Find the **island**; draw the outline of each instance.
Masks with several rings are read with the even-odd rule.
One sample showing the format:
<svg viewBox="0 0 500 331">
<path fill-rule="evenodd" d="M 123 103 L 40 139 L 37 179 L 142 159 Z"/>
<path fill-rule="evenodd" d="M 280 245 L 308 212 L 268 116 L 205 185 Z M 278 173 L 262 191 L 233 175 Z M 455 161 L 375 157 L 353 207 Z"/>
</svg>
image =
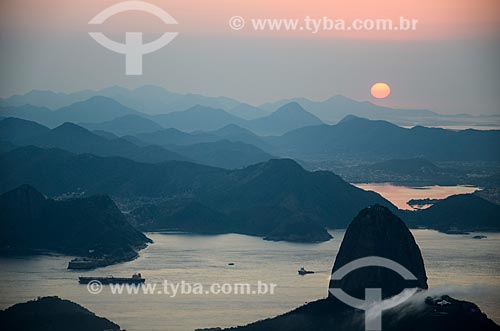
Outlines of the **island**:
<svg viewBox="0 0 500 331">
<path fill-rule="evenodd" d="M 83 198 L 56 200 L 47 198 L 33 187 L 28 185 L 23 185 L 0 196 L 0 253 L 5 254 L 36 254 L 46 251 L 50 251 L 68 255 L 78 256 L 85 259 L 74 260 L 68 266 L 83 269 L 100 267 L 133 259 L 138 256 L 138 251 L 152 241 L 131 225 L 113 202 L 108 196 L 94 196 Z"/>
<path fill-rule="evenodd" d="M 399 215 L 405 220 L 410 227 L 421 227 L 433 229 L 449 234 L 468 234 L 471 232 L 481 232 L 488 231 L 495 232 L 500 231 L 500 205 L 494 203 L 487 200 L 476 194 L 458 194 L 438 201 L 428 208 L 414 211 L 399 211 Z"/>
</svg>

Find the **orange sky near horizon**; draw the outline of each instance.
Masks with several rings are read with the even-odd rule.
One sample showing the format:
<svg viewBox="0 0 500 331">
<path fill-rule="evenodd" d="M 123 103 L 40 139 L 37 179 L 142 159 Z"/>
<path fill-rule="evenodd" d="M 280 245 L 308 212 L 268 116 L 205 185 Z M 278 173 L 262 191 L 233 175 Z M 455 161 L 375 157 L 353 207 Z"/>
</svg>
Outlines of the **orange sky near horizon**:
<svg viewBox="0 0 500 331">
<path fill-rule="evenodd" d="M 134 87 L 151 84 L 162 86 L 173 91 L 216 96 L 223 95 L 256 105 L 266 102 L 296 97 L 324 100 L 338 93 L 354 99 L 375 101 L 381 105 L 403 108 L 423 108 L 445 113 L 497 114 L 500 100 L 498 92 L 500 66 L 498 61 L 500 46 L 500 0 L 205 0 L 144 0 L 165 10 L 178 21 L 179 25 L 167 25 L 150 14 L 141 12 L 128 12 L 113 16 L 100 26 L 92 26 L 87 23 L 105 9 L 123 0 L 0 0 L 0 73 L 3 79 L 0 85 L 0 96 L 24 93 L 33 89 L 50 89 L 55 91 L 68 92 L 89 88 L 97 89 L 115 85 Z M 314 19 L 345 19 L 349 25 L 353 19 L 391 19 L 398 22 L 400 16 L 418 20 L 417 31 L 319 31 L 316 35 L 309 31 L 253 31 L 250 19 L 303 19 L 308 16 Z M 153 40 L 166 31 L 179 32 L 179 36 L 167 47 L 144 57 L 144 76 L 124 76 L 124 56 L 105 49 L 89 36 L 88 32 L 102 32 L 112 40 L 123 43 L 126 32 L 144 32 L 145 43 Z M 370 86 L 376 82 L 387 82 L 392 90 L 388 98 L 375 100 L 370 94 Z M 234 16 L 243 16 L 247 24 L 243 30 L 235 31 L 230 28 L 229 19 Z"/>
<path fill-rule="evenodd" d="M 307 1 L 273 0 L 247 0 L 243 1 L 225 0 L 202 1 L 198 0 L 149 0 L 149 2 L 160 6 L 176 18 L 179 24 L 175 29 L 181 33 L 193 35 L 240 36 L 257 34 L 264 37 L 271 36 L 312 36 L 307 32 L 256 32 L 248 30 L 234 32 L 228 26 L 228 19 L 236 14 L 246 19 L 257 18 L 303 18 L 307 16 L 314 18 L 328 17 L 349 20 L 355 19 L 380 18 L 399 19 L 400 16 L 419 19 L 418 30 L 409 32 L 324 32 L 313 37 L 338 36 L 346 38 L 385 39 L 420 39 L 427 40 L 483 37 L 497 32 L 500 25 L 500 0 L 441 0 L 437 1 L 407 0 L 385 0 L 381 1 L 363 0 L 313 0 Z M 0 26 L 3 31 L 21 31 L 35 34 L 47 31 L 56 31 L 60 33 L 68 33 L 88 30 L 88 21 L 101 10 L 120 1 L 112 0 L 2 0 L 0 7 Z M 133 23 L 127 13 L 123 18 L 112 18 L 109 23 L 112 30 L 123 31 L 123 25 L 141 28 L 145 32 L 165 29 L 159 22 L 155 22 L 148 14 L 134 13 Z"/>
</svg>

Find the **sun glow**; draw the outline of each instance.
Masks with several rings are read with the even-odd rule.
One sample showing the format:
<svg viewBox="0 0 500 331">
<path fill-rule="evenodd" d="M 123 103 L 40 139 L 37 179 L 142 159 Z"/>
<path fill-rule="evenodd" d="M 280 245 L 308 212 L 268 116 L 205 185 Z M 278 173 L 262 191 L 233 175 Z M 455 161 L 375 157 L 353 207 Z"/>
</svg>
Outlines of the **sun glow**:
<svg viewBox="0 0 500 331">
<path fill-rule="evenodd" d="M 390 86 L 386 83 L 378 82 L 380 83 L 375 83 L 371 88 L 371 94 L 374 98 L 381 99 L 385 98 L 389 96 L 391 92 L 391 90 Z"/>
</svg>

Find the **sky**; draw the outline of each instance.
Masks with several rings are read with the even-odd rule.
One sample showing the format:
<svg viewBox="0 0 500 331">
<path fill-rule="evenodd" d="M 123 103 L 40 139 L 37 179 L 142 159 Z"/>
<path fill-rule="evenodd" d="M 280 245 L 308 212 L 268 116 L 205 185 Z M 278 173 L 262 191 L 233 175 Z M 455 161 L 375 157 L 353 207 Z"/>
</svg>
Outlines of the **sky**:
<svg viewBox="0 0 500 331">
<path fill-rule="evenodd" d="M 159 18 L 143 12 L 130 12 L 118 14 L 99 26 L 91 26 L 87 23 L 99 12 L 121 1 L 111 0 L 1 0 L 0 8 L 0 98 L 37 89 L 70 92 L 86 89 L 97 89 L 117 85 L 133 88 L 147 84 L 158 85 L 176 92 L 230 97 L 255 105 L 295 97 L 304 97 L 314 100 L 322 100 L 338 94 L 387 106 L 407 108 L 423 108 L 446 114 L 500 114 L 500 63 L 500 0 L 380 0 L 313 0 L 306 1 L 238 0 L 151 0 L 146 2 L 157 5 L 176 19 L 178 25 L 165 25 Z M 391 19 L 398 23 L 401 16 L 418 20 L 415 31 L 320 31 L 313 33 L 306 29 L 294 31 L 254 31 L 251 19 L 297 19 L 302 24 L 305 18 L 338 20 Z M 143 57 L 143 76 L 125 76 L 125 56 L 106 49 L 91 38 L 88 32 L 102 32 L 111 39 L 121 42 L 125 41 L 125 32 L 143 32 L 145 41 L 152 41 L 165 32 L 179 32 L 178 36 L 164 48 Z M 392 87 L 390 96 L 380 101 L 370 96 L 370 87 L 377 82 L 386 82 Z M 247 24 L 240 30 L 233 30 L 228 23 L 234 15 L 243 18 Z"/>
</svg>

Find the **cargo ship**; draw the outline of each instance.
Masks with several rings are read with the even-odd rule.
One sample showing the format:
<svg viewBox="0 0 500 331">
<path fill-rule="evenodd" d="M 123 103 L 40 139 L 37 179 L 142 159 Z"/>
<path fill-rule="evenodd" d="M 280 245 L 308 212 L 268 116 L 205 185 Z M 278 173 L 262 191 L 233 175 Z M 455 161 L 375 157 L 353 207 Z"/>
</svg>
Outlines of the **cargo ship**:
<svg viewBox="0 0 500 331">
<path fill-rule="evenodd" d="M 102 284 L 140 284 L 145 282 L 145 278 L 142 278 L 142 277 L 141 273 L 136 273 L 138 274 L 135 274 L 131 277 L 115 277 L 111 276 L 105 277 L 79 277 L 79 283 L 82 284 L 87 284 L 91 282 L 98 282 Z"/>
</svg>

